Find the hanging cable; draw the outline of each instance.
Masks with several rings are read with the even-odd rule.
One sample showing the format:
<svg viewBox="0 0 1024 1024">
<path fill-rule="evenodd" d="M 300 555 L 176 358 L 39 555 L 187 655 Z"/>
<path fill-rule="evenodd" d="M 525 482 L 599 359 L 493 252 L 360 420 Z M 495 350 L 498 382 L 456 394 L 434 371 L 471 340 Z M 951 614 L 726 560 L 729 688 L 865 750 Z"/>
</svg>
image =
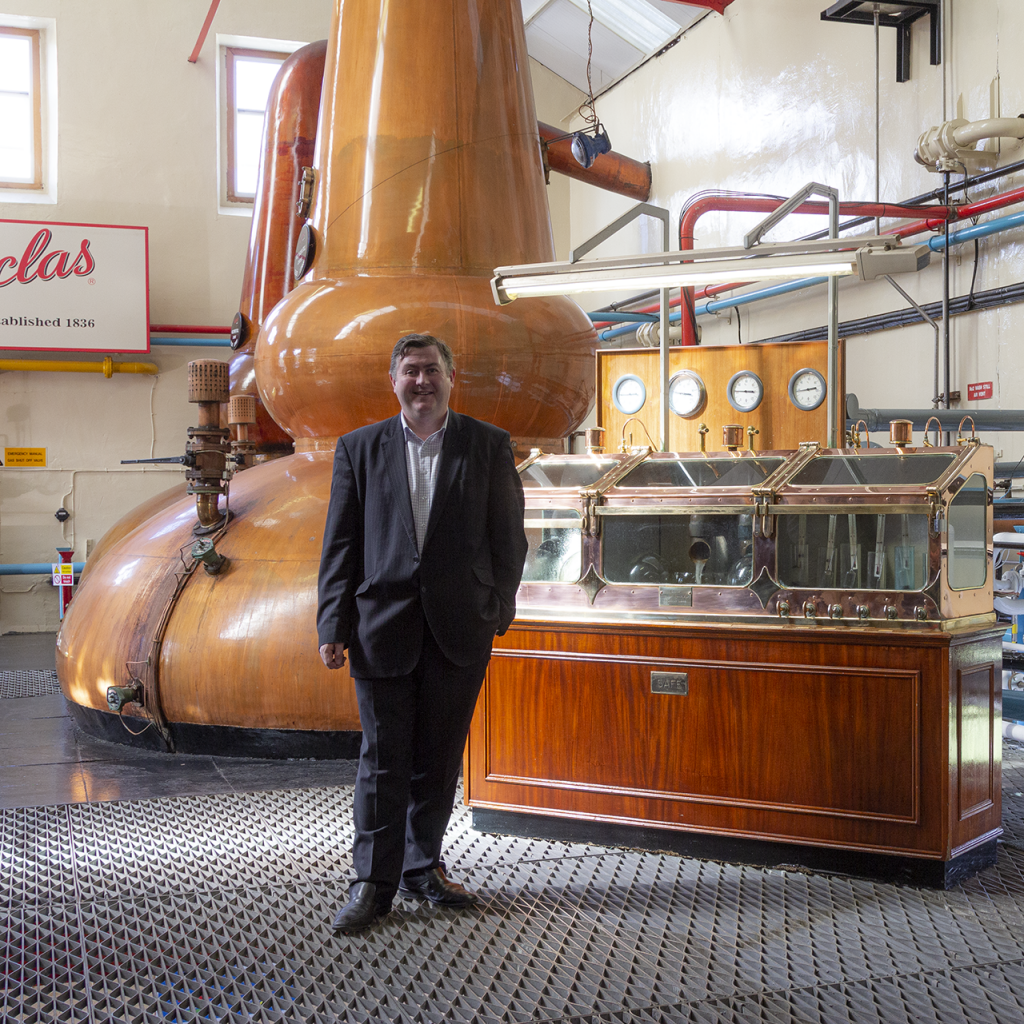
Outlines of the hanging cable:
<svg viewBox="0 0 1024 1024">
<path fill-rule="evenodd" d="M 584 119 L 589 129 L 600 130 L 601 126 L 596 114 L 592 83 L 592 56 L 593 52 L 592 33 L 594 18 L 591 0 L 587 0 L 588 13 L 589 17 L 587 34 L 588 40 L 588 53 L 586 70 L 587 86 L 587 97 L 577 110 L 577 114 Z"/>
</svg>

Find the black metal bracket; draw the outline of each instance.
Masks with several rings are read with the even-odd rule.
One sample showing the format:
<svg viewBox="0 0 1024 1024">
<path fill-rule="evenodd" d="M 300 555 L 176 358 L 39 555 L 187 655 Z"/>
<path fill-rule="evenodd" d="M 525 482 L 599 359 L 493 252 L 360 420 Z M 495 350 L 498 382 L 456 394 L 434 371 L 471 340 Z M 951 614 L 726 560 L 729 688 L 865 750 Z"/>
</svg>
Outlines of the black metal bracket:
<svg viewBox="0 0 1024 1024">
<path fill-rule="evenodd" d="M 930 19 L 930 62 L 932 66 L 941 64 L 941 0 L 885 0 L 885 12 L 879 12 L 879 26 L 897 29 L 896 65 L 896 81 L 902 83 L 910 80 L 911 25 L 926 14 Z M 862 0 L 840 0 L 821 13 L 821 20 L 873 25 L 875 16 L 872 3 Z"/>
</svg>

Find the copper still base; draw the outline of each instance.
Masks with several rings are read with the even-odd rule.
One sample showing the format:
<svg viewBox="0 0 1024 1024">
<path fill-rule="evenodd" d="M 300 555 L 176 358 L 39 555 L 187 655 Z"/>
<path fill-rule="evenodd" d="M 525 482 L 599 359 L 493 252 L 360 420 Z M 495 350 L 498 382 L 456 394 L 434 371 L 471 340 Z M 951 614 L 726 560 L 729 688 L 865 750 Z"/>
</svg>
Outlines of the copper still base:
<svg viewBox="0 0 1024 1024">
<path fill-rule="evenodd" d="M 329 673 L 319 658 L 315 624 L 317 575 L 334 452 L 318 451 L 289 456 L 249 469 L 235 477 L 230 496 L 231 521 L 216 546 L 229 562 L 217 577 L 196 571 L 183 590 L 164 633 L 157 666 L 162 710 L 172 732 L 178 723 L 262 729 L 342 731 L 360 729 L 354 694 L 346 669 Z M 65 695 L 75 704 L 107 713 L 106 689 L 135 675 L 148 684 L 154 635 L 169 593 L 194 541 L 195 501 L 188 497 L 168 506 L 94 556 L 58 637 L 57 668 Z M 128 705 L 123 715 L 133 732 L 146 725 L 137 705 Z"/>
</svg>

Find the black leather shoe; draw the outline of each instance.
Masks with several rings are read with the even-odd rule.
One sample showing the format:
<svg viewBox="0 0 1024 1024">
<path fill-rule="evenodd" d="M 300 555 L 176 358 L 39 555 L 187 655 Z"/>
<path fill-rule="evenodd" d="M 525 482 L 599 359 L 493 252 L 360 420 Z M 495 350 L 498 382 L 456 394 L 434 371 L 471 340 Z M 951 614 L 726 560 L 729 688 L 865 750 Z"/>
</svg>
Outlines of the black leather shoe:
<svg viewBox="0 0 1024 1024">
<path fill-rule="evenodd" d="M 438 867 L 430 870 L 420 876 L 403 879 L 398 891 L 402 896 L 424 899 L 436 904 L 449 907 L 465 907 L 478 903 L 478 897 L 460 885 L 449 880 L 442 869 Z"/>
<path fill-rule="evenodd" d="M 390 905 L 381 907 L 376 898 L 376 887 L 373 883 L 361 882 L 350 886 L 348 902 L 337 913 L 332 924 L 332 929 L 343 934 L 351 934 L 365 929 L 390 912 Z"/>
</svg>

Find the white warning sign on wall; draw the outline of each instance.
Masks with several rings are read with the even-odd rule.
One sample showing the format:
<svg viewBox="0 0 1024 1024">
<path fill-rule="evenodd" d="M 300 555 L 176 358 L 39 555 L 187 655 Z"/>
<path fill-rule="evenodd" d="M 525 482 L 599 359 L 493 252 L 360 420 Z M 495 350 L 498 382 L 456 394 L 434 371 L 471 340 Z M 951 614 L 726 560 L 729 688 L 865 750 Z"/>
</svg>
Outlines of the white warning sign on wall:
<svg viewBox="0 0 1024 1024">
<path fill-rule="evenodd" d="M 55 351 L 149 352 L 148 231 L 146 227 L 7 220 L 0 219 L 0 349 Z"/>
</svg>

